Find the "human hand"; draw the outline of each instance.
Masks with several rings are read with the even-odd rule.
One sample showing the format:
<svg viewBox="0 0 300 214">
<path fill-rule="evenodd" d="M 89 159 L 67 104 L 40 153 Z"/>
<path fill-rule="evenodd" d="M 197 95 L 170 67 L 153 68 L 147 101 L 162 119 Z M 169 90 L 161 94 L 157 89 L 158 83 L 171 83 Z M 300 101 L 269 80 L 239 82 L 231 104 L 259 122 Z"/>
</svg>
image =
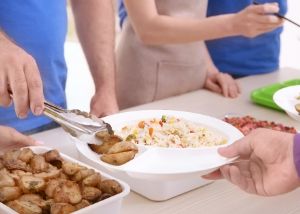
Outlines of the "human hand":
<svg viewBox="0 0 300 214">
<path fill-rule="evenodd" d="M 219 149 L 219 153 L 223 156 L 229 158 L 239 156 L 243 161 L 223 166 L 217 171 L 203 177 L 207 179 L 215 179 L 224 178 L 249 193 L 265 196 L 272 196 L 282 194 L 296 189 L 300 184 L 300 180 L 297 174 L 293 159 L 293 134 L 270 130 L 271 129 L 256 129 L 242 139 L 227 147 Z"/>
<path fill-rule="evenodd" d="M 273 14 L 279 12 L 279 7 L 277 3 L 268 3 L 260 5 L 251 5 L 246 8 L 233 16 L 234 17 L 232 21 L 234 30 L 237 34 L 252 38 L 264 33 L 269 32 L 279 27 L 283 24 L 283 20 Z"/>
<path fill-rule="evenodd" d="M 240 94 L 240 90 L 239 86 L 235 80 L 228 74 L 223 73 L 219 72 L 215 72 L 211 73 L 209 71 L 204 85 L 204 88 L 217 93 L 222 94 L 226 97 L 235 98 Z"/>
<path fill-rule="evenodd" d="M 0 106 L 6 107 L 10 105 L 13 99 L 16 113 L 19 118 L 26 118 L 29 108 L 36 115 L 42 114 L 44 106 L 43 101 L 44 100 L 42 83 L 38 68 L 36 63 L 32 56 L 31 56 L 22 49 L 12 42 L 4 33 L 0 31 Z M 10 93 L 12 93 L 12 99 Z"/>
<path fill-rule="evenodd" d="M 28 146 L 39 145 L 42 143 L 39 143 L 32 138 L 24 135 L 16 131 L 15 129 L 3 126 L 0 126 L 0 151 L 3 152 L 10 150 L 14 148 L 18 148 L 24 146 Z"/>
<path fill-rule="evenodd" d="M 91 114 L 92 114 L 98 117 L 102 117 L 107 116 L 114 113 L 118 112 L 119 110 L 116 97 L 113 93 L 109 93 L 104 91 L 99 90 L 101 91 L 95 93 L 95 94 L 92 98 L 90 106 L 91 108 Z"/>
</svg>

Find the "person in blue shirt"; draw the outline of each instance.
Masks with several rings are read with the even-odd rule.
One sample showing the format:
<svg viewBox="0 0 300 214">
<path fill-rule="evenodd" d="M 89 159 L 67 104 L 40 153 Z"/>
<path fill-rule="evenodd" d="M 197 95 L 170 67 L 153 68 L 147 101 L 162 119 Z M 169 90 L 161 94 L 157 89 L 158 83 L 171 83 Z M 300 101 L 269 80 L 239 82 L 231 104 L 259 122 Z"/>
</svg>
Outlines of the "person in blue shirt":
<svg viewBox="0 0 300 214">
<path fill-rule="evenodd" d="M 0 124 L 12 127 L 23 133 L 31 133 L 57 126 L 45 117 L 41 116 L 44 106 L 43 101 L 45 99 L 59 106 L 66 107 L 65 87 L 67 74 L 67 69 L 64 57 L 64 45 L 67 28 L 66 0 L 13 0 L 1 0 L 0 6 Z M 84 50 L 95 84 L 95 94 L 91 102 L 91 112 L 97 116 L 101 116 L 116 112 L 118 108 L 115 96 L 114 85 L 114 22 L 113 3 L 108 0 L 89 0 L 88 3 L 80 0 L 71 0 L 78 35 Z"/>
<path fill-rule="evenodd" d="M 223 72 L 230 74 L 236 78 L 251 75 L 268 73 L 275 71 L 279 68 L 280 42 L 280 35 L 282 31 L 282 27 L 272 31 L 261 35 L 255 38 L 247 38 L 243 36 L 236 36 L 208 41 L 206 43 L 212 59 L 218 69 Z M 209 0 L 207 14 L 208 17 L 213 16 L 239 12 L 254 2 L 251 0 Z M 259 0 L 258 3 L 266 3 L 277 2 L 279 5 L 281 15 L 285 15 L 287 11 L 287 0 Z"/>
</svg>

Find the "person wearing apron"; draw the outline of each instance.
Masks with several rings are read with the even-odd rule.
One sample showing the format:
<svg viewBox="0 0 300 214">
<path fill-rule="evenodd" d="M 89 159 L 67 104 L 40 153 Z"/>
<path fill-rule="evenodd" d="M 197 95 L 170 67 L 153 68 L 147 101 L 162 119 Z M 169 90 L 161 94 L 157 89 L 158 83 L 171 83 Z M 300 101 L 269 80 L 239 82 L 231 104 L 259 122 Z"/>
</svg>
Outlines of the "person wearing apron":
<svg viewBox="0 0 300 214">
<path fill-rule="evenodd" d="M 120 109 L 126 108 L 193 91 L 204 87 L 229 97 L 236 97 L 239 92 L 238 86 L 231 76 L 219 72 L 212 62 L 206 48 L 204 40 L 213 39 L 237 35 L 252 37 L 281 26 L 282 20 L 271 14 L 279 11 L 278 5 L 269 4 L 257 6 L 252 5 L 239 13 L 206 18 L 207 0 L 192 0 L 188 1 L 174 0 L 149 0 L 145 1 L 135 0 L 120 1 L 120 16 L 122 24 L 121 36 L 117 50 L 116 61 L 117 65 L 116 82 L 117 98 Z M 124 2 L 128 13 L 124 19 Z"/>
</svg>

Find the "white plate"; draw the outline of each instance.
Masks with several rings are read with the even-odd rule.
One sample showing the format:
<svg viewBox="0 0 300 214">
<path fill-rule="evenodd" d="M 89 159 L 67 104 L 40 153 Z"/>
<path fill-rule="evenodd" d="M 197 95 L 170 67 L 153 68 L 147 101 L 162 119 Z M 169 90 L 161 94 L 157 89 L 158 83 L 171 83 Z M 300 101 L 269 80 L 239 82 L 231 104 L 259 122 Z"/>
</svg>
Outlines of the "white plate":
<svg viewBox="0 0 300 214">
<path fill-rule="evenodd" d="M 194 176 L 196 173 L 200 176 L 206 174 L 233 160 L 231 159 L 227 159 L 219 155 L 216 149 L 222 146 L 195 148 L 164 148 L 144 146 L 139 147 L 139 151 L 135 158 L 124 165 L 118 166 L 114 166 L 101 161 L 98 154 L 94 153 L 87 145 L 74 138 L 73 139 L 76 143 L 77 148 L 80 153 L 90 160 L 110 170 L 126 172 L 131 177 L 144 179 L 159 180 L 178 179 L 189 176 Z M 199 124 L 203 125 L 220 134 L 226 138 L 229 142 L 225 146 L 230 144 L 239 139 L 243 136 L 239 130 L 227 123 L 215 118 L 199 114 L 187 112 L 163 110 L 146 110 L 142 111 L 125 112 L 103 118 L 103 120 L 111 125 L 115 131 L 119 131 L 124 126 L 139 120 L 154 118 L 161 118 L 162 115 L 174 116 L 180 118 Z"/>
<path fill-rule="evenodd" d="M 276 104 L 286 112 L 289 116 L 298 121 L 300 121 L 300 116 L 298 112 L 296 111 L 295 106 L 296 104 L 300 103 L 300 100 L 295 99 L 300 96 L 300 85 L 296 85 L 298 86 L 292 86 L 284 88 L 278 91 L 273 95 L 273 99 Z"/>
</svg>

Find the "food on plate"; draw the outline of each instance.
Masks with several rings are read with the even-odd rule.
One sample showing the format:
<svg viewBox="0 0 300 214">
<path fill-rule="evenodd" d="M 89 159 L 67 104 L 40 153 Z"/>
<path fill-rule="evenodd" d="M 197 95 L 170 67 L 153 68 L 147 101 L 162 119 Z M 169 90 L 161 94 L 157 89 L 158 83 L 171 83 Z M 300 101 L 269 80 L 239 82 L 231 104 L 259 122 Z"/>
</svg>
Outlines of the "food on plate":
<svg viewBox="0 0 300 214">
<path fill-rule="evenodd" d="M 117 194 L 123 191 L 119 183 L 113 180 L 104 180 L 99 173 L 78 164 L 63 160 L 58 151 L 54 150 L 49 151 L 43 154 L 36 154 L 28 148 L 17 150 L 13 150 L 6 153 L 0 158 L 1 165 L 0 174 L 0 202 L 3 203 L 20 214 L 67 214 L 81 209 Z M 117 189 L 117 191 L 109 191 Z"/>
<path fill-rule="evenodd" d="M 119 134 L 126 139 L 126 141 L 141 145 L 146 145 L 162 147 L 179 148 L 192 148 L 212 146 L 222 145 L 227 143 L 227 140 L 222 136 L 209 129 L 208 128 L 192 122 L 172 116 L 163 115 L 160 119 L 156 118 L 144 120 L 139 121 L 132 125 L 128 125 L 122 128 Z"/>
<path fill-rule="evenodd" d="M 251 131 L 257 128 L 266 128 L 275 130 L 280 131 L 291 133 L 297 133 L 296 129 L 293 127 L 284 126 L 284 125 L 278 123 L 266 121 L 267 120 L 258 120 L 250 116 L 246 116 L 242 117 L 227 117 L 223 120 L 226 122 L 236 127 L 237 128 L 245 135 L 249 134 Z"/>
<path fill-rule="evenodd" d="M 95 135 L 102 141 L 102 144 L 88 144 L 91 150 L 101 155 L 100 158 L 102 161 L 113 165 L 120 165 L 124 164 L 133 159 L 138 151 L 138 149 L 136 145 L 131 142 L 124 141 L 121 137 L 116 135 L 112 135 L 107 132 L 99 132 Z"/>
<path fill-rule="evenodd" d="M 130 151 L 124 152 L 113 154 L 104 154 L 99 158 L 103 161 L 110 164 L 115 165 L 121 165 L 126 163 L 134 158 L 136 153 L 136 149 L 135 151 Z"/>
</svg>

